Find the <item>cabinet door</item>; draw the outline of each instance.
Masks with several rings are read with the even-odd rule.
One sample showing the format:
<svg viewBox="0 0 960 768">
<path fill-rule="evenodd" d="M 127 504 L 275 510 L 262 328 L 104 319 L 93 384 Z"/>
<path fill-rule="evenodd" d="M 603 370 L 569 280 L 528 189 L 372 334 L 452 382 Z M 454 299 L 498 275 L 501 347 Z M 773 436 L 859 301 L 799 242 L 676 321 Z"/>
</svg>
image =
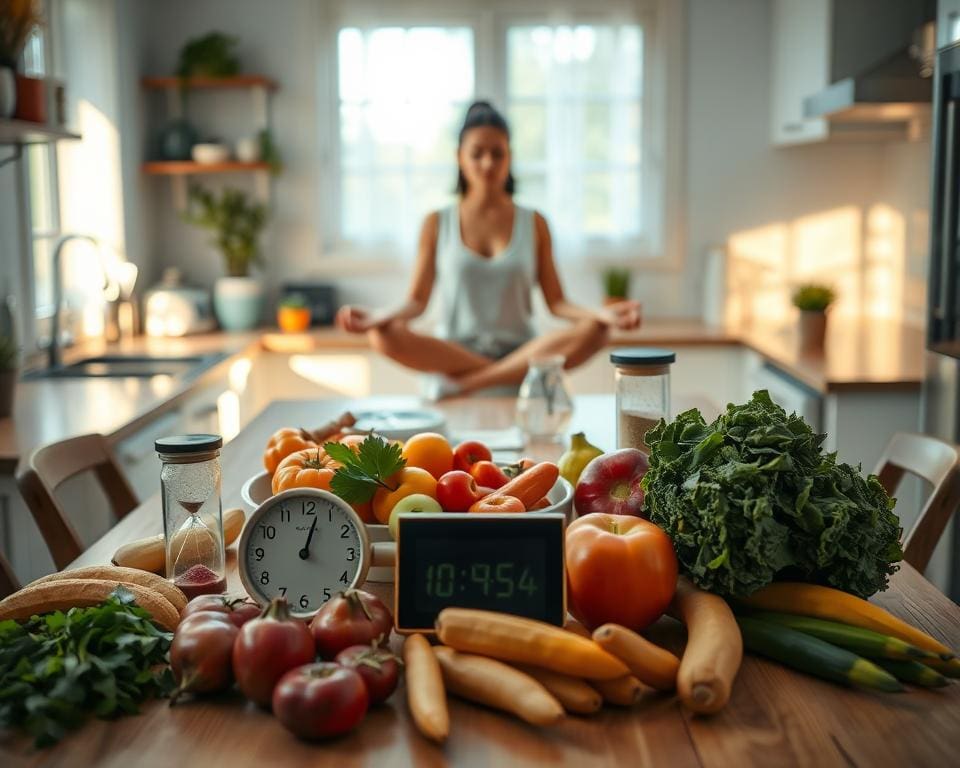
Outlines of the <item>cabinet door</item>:
<svg viewBox="0 0 960 768">
<path fill-rule="evenodd" d="M 829 84 L 830 0 L 773 0 L 770 41 L 771 45 L 771 135 L 773 144 L 782 146 L 821 140 L 827 136 L 829 129 L 825 119 L 803 119 L 803 100 Z"/>
</svg>

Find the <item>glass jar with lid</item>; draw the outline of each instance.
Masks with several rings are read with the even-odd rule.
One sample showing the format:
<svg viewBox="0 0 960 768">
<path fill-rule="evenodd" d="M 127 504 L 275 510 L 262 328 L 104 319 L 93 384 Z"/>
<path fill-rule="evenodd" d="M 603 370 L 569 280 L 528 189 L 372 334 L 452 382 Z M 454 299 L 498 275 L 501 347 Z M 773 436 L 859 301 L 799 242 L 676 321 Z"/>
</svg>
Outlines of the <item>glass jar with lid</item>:
<svg viewBox="0 0 960 768">
<path fill-rule="evenodd" d="M 564 368 L 565 358 L 562 354 L 531 357 L 527 373 L 519 389 L 516 410 L 518 423 L 528 440 L 535 442 L 551 442 L 559 440 L 571 419 L 573 403 L 568 390 Z"/>
<path fill-rule="evenodd" d="M 199 594 L 225 592 L 226 581 L 221 502 L 221 474 L 219 456 L 223 441 L 221 436 L 209 434 L 189 434 L 162 438 L 155 441 L 155 448 L 162 462 L 161 481 L 166 557 L 166 576 L 191 599 Z"/>
<path fill-rule="evenodd" d="M 654 348 L 622 348 L 612 352 L 609 357 L 615 368 L 615 379 L 617 426 L 617 448 L 633 447 L 648 453 L 648 447 L 644 439 L 646 432 L 656 426 L 661 418 L 670 418 L 670 367 L 676 358 L 675 353 L 669 350 Z"/>
</svg>

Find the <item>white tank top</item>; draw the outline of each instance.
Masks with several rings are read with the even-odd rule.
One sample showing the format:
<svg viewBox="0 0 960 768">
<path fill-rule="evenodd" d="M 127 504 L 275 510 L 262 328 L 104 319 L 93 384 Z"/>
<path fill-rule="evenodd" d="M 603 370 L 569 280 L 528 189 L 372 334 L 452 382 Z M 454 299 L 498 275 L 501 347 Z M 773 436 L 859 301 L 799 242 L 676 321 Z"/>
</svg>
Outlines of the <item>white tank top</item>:
<svg viewBox="0 0 960 768">
<path fill-rule="evenodd" d="M 437 282 L 441 298 L 441 317 L 440 336 L 461 343 L 479 353 L 498 359 L 533 338 L 532 311 L 532 290 L 536 280 L 536 266 L 533 212 L 516 204 L 511 240 L 503 251 L 490 258 L 483 257 L 470 249 L 463 243 L 459 218 L 459 205 L 456 203 L 440 211 L 436 255 Z"/>
</svg>

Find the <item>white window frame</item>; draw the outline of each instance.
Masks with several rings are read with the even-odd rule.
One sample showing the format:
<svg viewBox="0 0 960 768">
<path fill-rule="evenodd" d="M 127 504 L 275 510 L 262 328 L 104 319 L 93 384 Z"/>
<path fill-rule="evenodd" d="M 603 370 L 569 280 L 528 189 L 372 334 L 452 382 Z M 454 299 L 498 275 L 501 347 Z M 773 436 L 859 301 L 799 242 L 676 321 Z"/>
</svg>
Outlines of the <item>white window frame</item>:
<svg viewBox="0 0 960 768">
<path fill-rule="evenodd" d="M 341 171 L 339 154 L 338 31 L 346 25 L 366 29 L 378 27 L 431 25 L 471 27 L 474 31 L 475 69 L 475 98 L 490 98 L 497 107 L 506 107 L 506 28 L 517 24 L 640 23 L 644 30 L 643 102 L 644 138 L 642 153 L 644 215 L 649 217 L 643 228 L 646 238 L 613 242 L 607 238 L 588 237 L 565 261 L 603 269 L 613 265 L 678 272 L 683 266 L 682 200 L 683 181 L 684 17 L 683 4 L 674 0 L 609 0 L 599 4 L 594 0 L 558 0 L 547 8 L 536 0 L 487 0 L 481 9 L 465 0 L 418 0 L 412 2 L 329 0 L 320 16 L 320 53 L 319 104 L 330 105 L 318 119 L 321 165 L 317 220 L 321 223 L 319 272 L 339 272 L 348 260 L 351 274 L 363 274 L 402 267 L 412 260 L 399 256 L 395 245 L 361 246 L 340 239 Z M 478 56 L 477 51 L 498 50 L 495 56 Z"/>
</svg>

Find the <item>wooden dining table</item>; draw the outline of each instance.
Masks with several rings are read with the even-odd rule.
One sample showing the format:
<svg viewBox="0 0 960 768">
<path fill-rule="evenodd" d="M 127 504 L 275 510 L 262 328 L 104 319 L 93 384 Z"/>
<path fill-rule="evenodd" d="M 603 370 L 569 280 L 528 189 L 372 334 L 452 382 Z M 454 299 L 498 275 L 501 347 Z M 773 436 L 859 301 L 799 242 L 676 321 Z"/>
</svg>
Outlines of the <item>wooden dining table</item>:
<svg viewBox="0 0 960 768">
<path fill-rule="evenodd" d="M 294 737 L 269 713 L 233 694 L 186 700 L 172 708 L 165 700 L 144 703 L 141 714 L 108 721 L 91 718 L 54 747 L 37 750 L 22 733 L 0 733 L 0 766 L 158 766 L 352 766 L 624 766 L 659 765 L 680 768 L 687 766 L 944 766 L 960 764 L 960 682 L 938 690 L 911 689 L 901 694 L 880 694 L 844 688 L 749 655 L 745 658 L 727 708 L 712 717 L 694 716 L 682 708 L 675 695 L 651 692 L 634 709 L 606 708 L 591 717 L 570 716 L 553 728 L 536 728 L 501 713 L 453 698 L 450 703 L 451 735 L 444 747 L 425 740 L 413 726 L 402 686 L 384 705 L 374 708 L 353 732 L 331 741 L 310 744 Z M 281 426 L 316 426 L 350 408 L 408 408 L 419 403 L 408 398 L 373 400 L 274 401 L 222 450 L 223 506 L 241 506 L 241 484 L 261 469 L 261 453 L 271 433 Z M 954 648 L 960 648 L 960 608 L 905 563 L 874 601 Z M 515 422 L 515 401 L 507 397 L 451 400 L 438 406 L 453 437 L 472 431 L 505 429 Z M 145 501 L 85 552 L 72 566 L 108 563 L 119 545 L 163 530 L 159 494 Z M 568 432 L 585 430 L 593 442 L 607 449 L 614 448 L 614 408 L 612 396 L 577 397 Z M 664 617 L 651 631 L 652 638 L 680 653 L 685 635 L 680 624 Z M 561 444 L 529 444 L 523 451 L 537 459 L 557 459 Z M 228 552 L 229 590 L 241 591 L 233 548 Z M 392 596 L 391 584 L 366 584 L 384 599 Z"/>
</svg>

